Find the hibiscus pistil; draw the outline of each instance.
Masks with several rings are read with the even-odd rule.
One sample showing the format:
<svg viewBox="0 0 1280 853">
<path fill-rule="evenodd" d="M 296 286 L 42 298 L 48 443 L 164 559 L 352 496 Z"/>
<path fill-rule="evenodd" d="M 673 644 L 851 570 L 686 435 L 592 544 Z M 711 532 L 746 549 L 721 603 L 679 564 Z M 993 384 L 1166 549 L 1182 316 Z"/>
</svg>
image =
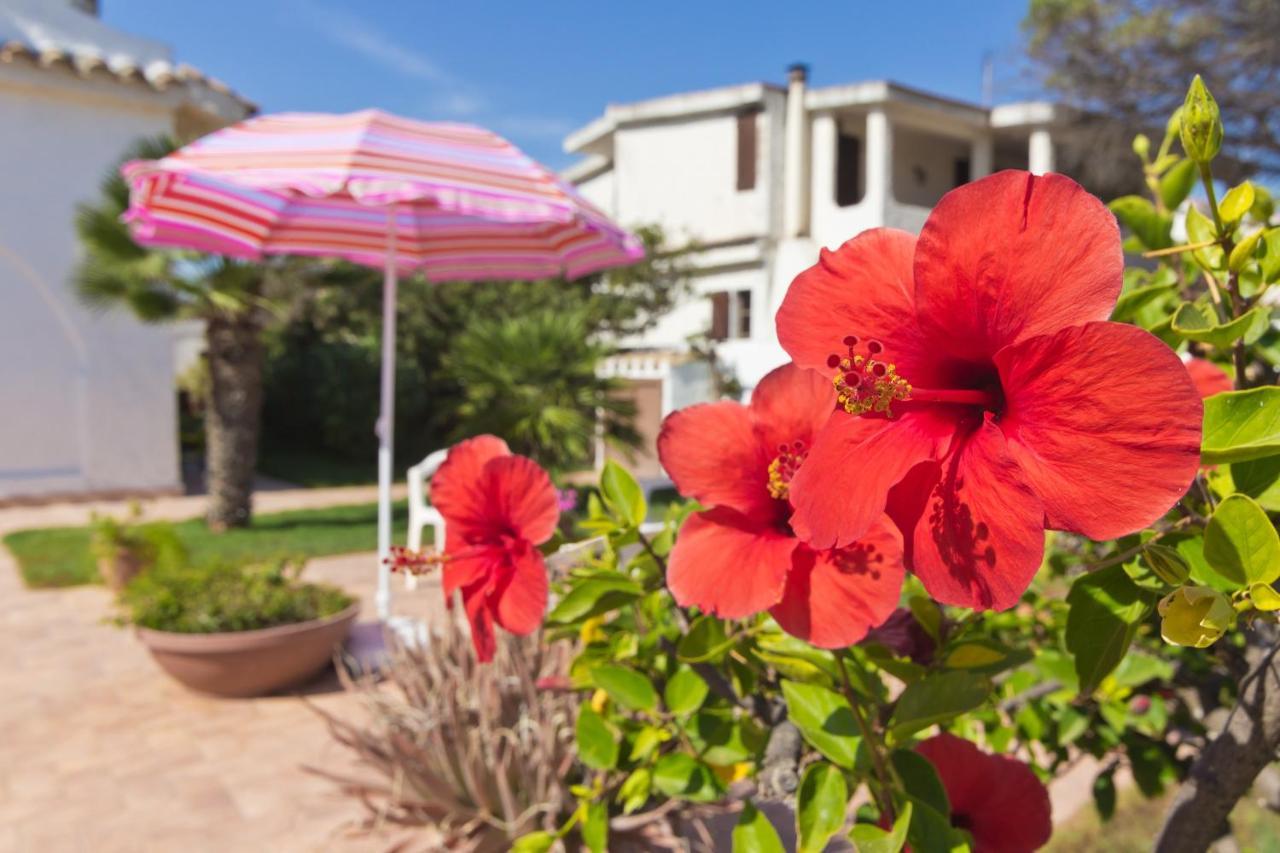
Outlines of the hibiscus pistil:
<svg viewBox="0 0 1280 853">
<path fill-rule="evenodd" d="M 798 440 L 790 444 L 779 444 L 778 449 L 779 453 L 768 466 L 768 482 L 767 486 L 770 496 L 777 500 L 784 500 L 788 497 L 790 481 L 798 470 L 806 455 L 806 447 L 804 441 Z"/>
</svg>

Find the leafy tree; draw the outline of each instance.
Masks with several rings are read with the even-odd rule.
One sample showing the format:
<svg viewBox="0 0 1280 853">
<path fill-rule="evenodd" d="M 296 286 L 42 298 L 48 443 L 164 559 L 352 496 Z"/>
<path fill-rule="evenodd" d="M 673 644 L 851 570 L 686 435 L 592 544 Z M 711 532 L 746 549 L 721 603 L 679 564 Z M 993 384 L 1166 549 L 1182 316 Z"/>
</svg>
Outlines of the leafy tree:
<svg viewBox="0 0 1280 853">
<path fill-rule="evenodd" d="M 204 322 L 208 373 L 208 398 L 205 402 L 206 475 L 209 498 L 207 521 L 213 530 L 247 525 L 251 517 L 252 486 L 258 445 L 264 350 L 262 335 L 264 324 L 273 317 L 274 298 L 285 292 L 297 262 L 249 263 L 201 253 L 146 249 L 133 241 L 121 219 L 128 206 L 129 189 L 115 166 L 101 181 L 98 200 L 79 206 L 75 225 L 85 252 L 72 281 L 83 303 L 102 310 L 124 307 L 144 322 L 155 323 L 194 318 Z M 175 149 L 175 142 L 167 137 L 141 140 L 128 151 L 122 161 L 161 158 Z"/>
<path fill-rule="evenodd" d="M 1215 164 L 1220 179 L 1237 180 L 1251 174 L 1274 175 L 1280 173 L 1280 89 L 1275 82 L 1280 75 L 1280 52 L 1275 45 L 1275 33 L 1280 31 L 1280 5 L 1272 0 L 1031 0 L 1024 26 L 1030 58 L 1040 71 L 1044 85 L 1069 105 L 1082 109 L 1078 131 L 1088 142 L 1075 147 L 1084 153 L 1080 162 L 1063 166 L 1101 194 L 1131 193 L 1128 147 L 1135 129 L 1156 133 L 1183 100 L 1187 80 L 1201 72 L 1221 105 L 1228 135 L 1238 142 L 1230 157 Z"/>
<path fill-rule="evenodd" d="M 428 452 L 467 435 L 492 430 L 552 468 L 590 459 L 582 443 L 583 423 L 593 421 L 597 404 L 609 411 L 608 435 L 624 445 L 636 439 L 626 408 L 610 397 L 611 385 L 594 380 L 594 364 L 611 350 L 603 342 L 650 328 L 688 289 L 683 252 L 666 250 L 660 228 L 636 229 L 646 244 L 647 258 L 634 265 L 573 281 L 560 280 L 431 284 L 416 276 L 401 283 L 398 306 L 396 435 L 398 461 L 410 465 Z M 372 463 L 375 440 L 370 427 L 376 404 L 382 292 L 376 272 L 339 264 L 333 268 L 350 276 L 349 286 L 311 290 L 290 307 L 284 323 L 270 333 L 264 425 L 267 465 L 280 450 L 305 449 L 328 456 Z M 512 387 L 504 408 L 548 381 L 559 391 L 542 393 L 541 400 L 556 399 L 574 411 L 550 412 L 537 429 L 528 418 L 499 425 L 497 412 L 480 411 L 477 401 L 501 375 Z M 536 334 L 542 352 L 555 352 L 563 361 L 560 372 L 528 358 L 527 343 L 513 338 L 508 346 L 484 345 L 484 335 Z M 554 441 L 548 431 L 557 419 L 566 426 Z M 591 385 L 574 391 L 563 385 L 568 378 Z M 539 325 L 546 316 L 559 321 Z"/>
<path fill-rule="evenodd" d="M 596 376 L 596 366 L 610 351 L 609 346 L 589 337 L 590 325 L 586 309 L 567 314 L 544 308 L 528 315 L 477 319 L 460 335 L 442 362 L 445 371 L 463 389 L 454 438 L 483 433 L 501 435 L 516 452 L 536 458 L 553 471 L 589 467 L 596 435 L 597 412 L 603 417 L 606 437 L 626 446 L 636 446 L 640 439 L 630 423 L 635 411 L 634 403 L 618 396 L 620 380 Z"/>
</svg>

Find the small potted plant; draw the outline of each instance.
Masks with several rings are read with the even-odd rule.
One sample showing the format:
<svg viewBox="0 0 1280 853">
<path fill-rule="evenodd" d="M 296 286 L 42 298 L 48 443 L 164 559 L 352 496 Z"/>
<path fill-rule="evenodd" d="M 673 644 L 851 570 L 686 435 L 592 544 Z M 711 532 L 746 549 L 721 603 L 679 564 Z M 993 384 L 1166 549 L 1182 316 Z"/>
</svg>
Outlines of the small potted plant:
<svg viewBox="0 0 1280 853">
<path fill-rule="evenodd" d="M 300 582 L 301 561 L 279 560 L 267 563 L 187 565 L 159 564 L 136 578 L 120 595 L 120 623 L 134 625 L 138 636 L 162 669 L 181 683 L 196 690 L 217 695 L 243 697 L 273 692 L 307 681 L 331 662 L 334 651 L 344 640 L 359 611 L 358 601 L 335 586 Z"/>
</svg>

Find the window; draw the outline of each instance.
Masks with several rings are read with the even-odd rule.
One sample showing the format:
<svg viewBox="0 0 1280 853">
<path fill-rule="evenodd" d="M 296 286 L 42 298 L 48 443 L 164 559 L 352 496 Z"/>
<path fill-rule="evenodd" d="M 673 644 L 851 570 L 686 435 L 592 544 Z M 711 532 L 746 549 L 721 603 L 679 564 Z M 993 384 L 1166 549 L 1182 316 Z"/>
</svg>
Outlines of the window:
<svg viewBox="0 0 1280 853">
<path fill-rule="evenodd" d="M 711 326 L 708 336 L 712 341 L 720 341 L 749 338 L 751 334 L 751 290 L 740 290 L 738 291 L 719 291 L 708 294 L 712 309 Z"/>
<path fill-rule="evenodd" d="M 837 138 L 835 190 L 835 200 L 837 205 L 842 207 L 852 205 L 861 200 L 860 164 L 861 154 L 861 140 L 857 137 L 840 131 Z"/>
<path fill-rule="evenodd" d="M 971 166 L 969 158 L 957 158 L 954 160 L 953 175 L 953 187 L 958 187 L 971 181 Z"/>
<path fill-rule="evenodd" d="M 745 191 L 754 189 L 756 182 L 757 156 L 757 121 L 758 109 L 738 114 L 737 119 L 737 176 L 736 187 L 738 191 Z"/>
<path fill-rule="evenodd" d="M 709 297 L 712 305 L 712 315 L 711 328 L 709 334 L 710 339 L 714 341 L 728 340 L 730 331 L 729 312 L 729 293 L 725 291 L 711 293 Z"/>
<path fill-rule="evenodd" d="M 736 292 L 736 298 L 737 314 L 735 326 L 737 333 L 736 337 L 743 338 L 749 338 L 751 334 L 751 290 L 741 290 Z"/>
</svg>

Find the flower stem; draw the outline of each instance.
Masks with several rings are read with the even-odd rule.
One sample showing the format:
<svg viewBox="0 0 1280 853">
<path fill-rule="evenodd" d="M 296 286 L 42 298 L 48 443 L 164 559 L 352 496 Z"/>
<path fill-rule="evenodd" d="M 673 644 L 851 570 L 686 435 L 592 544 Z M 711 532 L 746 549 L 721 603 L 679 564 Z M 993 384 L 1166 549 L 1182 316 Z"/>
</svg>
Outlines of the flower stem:
<svg viewBox="0 0 1280 853">
<path fill-rule="evenodd" d="M 865 716 L 860 702 L 852 686 L 842 653 L 836 653 L 835 658 L 843 681 L 843 691 L 850 704 L 853 715 L 870 754 L 875 775 L 879 784 L 870 786 L 878 807 L 891 825 L 895 819 L 891 796 L 892 784 L 890 773 L 884 758 L 884 745 Z"/>
</svg>

